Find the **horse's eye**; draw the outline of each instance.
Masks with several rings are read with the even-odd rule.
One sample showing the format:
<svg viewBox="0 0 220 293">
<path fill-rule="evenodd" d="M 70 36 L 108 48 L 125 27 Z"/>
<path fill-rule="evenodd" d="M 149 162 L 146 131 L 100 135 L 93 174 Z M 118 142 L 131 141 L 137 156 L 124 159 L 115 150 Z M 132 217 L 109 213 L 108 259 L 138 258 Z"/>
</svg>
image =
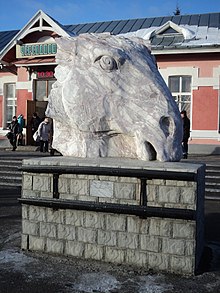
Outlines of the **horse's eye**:
<svg viewBox="0 0 220 293">
<path fill-rule="evenodd" d="M 115 59 L 113 57 L 104 55 L 95 60 L 100 62 L 99 63 L 99 64 L 102 69 L 105 70 L 110 71 L 119 69 L 118 68 L 117 63 Z"/>
</svg>

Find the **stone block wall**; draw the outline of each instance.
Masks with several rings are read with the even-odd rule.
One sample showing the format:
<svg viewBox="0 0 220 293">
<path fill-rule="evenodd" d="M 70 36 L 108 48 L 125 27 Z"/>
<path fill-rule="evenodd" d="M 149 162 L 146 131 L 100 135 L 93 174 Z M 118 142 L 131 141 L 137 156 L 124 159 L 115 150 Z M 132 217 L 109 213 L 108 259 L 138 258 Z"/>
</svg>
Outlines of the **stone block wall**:
<svg viewBox="0 0 220 293">
<path fill-rule="evenodd" d="M 50 253 L 69 255 L 86 259 L 91 259 L 115 263 L 123 263 L 140 266 L 157 271 L 171 272 L 181 274 L 194 274 L 197 270 L 203 249 L 204 225 L 204 166 L 176 163 L 149 163 L 143 162 L 145 168 L 151 168 L 161 170 L 174 170 L 180 172 L 194 172 L 197 176 L 197 181 L 183 181 L 159 179 L 147 180 L 147 206 L 152 207 L 160 207 L 191 210 L 195 211 L 196 219 L 192 220 L 152 217 L 142 218 L 136 215 L 126 214 L 110 213 L 64 208 L 53 209 L 46 205 L 50 200 L 64 202 L 81 201 L 91 203 L 109 203 L 136 206 L 140 206 L 140 179 L 127 177 L 71 174 L 60 175 L 58 183 L 59 199 L 53 199 L 53 175 L 48 173 L 23 172 L 22 208 L 22 248 Z M 47 158 L 24 160 L 23 166 L 59 166 L 70 165 L 70 162 L 63 158 Z M 118 168 L 143 168 L 142 163 L 134 161 L 132 167 L 130 162 L 123 161 Z M 104 164 L 115 167 L 116 161 L 110 160 Z M 79 160 L 69 159 L 73 165 L 80 165 Z M 86 164 L 85 160 L 81 159 L 81 164 Z M 95 162 L 86 162 L 91 165 Z M 31 205 L 31 199 L 35 200 Z M 98 165 L 102 167 L 102 162 Z"/>
</svg>

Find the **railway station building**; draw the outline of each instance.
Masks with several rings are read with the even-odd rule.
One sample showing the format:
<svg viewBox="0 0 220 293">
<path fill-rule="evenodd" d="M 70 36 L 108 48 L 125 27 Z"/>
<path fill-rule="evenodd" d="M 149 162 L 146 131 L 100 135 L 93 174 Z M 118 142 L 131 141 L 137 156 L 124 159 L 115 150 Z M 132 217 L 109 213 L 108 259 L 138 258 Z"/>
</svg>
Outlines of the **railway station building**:
<svg viewBox="0 0 220 293">
<path fill-rule="evenodd" d="M 204 141 L 220 143 L 220 12 L 213 13 L 190 15 L 178 15 L 136 19 L 116 20 L 101 22 L 63 25 L 44 12 L 39 10 L 21 30 L 5 31 L 0 31 L 0 132 L 7 132 L 7 128 L 14 115 L 23 114 L 26 123 L 25 134 L 25 141 L 27 145 L 33 142 L 29 125 L 33 112 L 37 112 L 40 117 L 44 116 L 49 94 L 52 86 L 55 81 L 54 72 L 56 65 L 55 57 L 57 49 L 55 39 L 62 36 L 66 37 L 78 35 L 84 33 L 97 33 L 108 32 L 115 35 L 134 36 L 142 38 L 149 42 L 152 54 L 155 56 L 159 70 L 171 92 L 180 110 L 186 110 L 191 121 L 191 141 L 203 143 Z"/>
</svg>

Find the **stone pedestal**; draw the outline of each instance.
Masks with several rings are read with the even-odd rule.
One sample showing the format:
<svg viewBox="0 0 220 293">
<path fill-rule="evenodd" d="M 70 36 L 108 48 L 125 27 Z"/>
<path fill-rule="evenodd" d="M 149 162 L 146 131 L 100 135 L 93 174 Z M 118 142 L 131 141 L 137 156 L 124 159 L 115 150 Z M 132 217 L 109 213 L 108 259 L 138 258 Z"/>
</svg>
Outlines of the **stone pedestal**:
<svg viewBox="0 0 220 293">
<path fill-rule="evenodd" d="M 125 159 L 83 159 L 68 157 L 51 157 L 23 160 L 22 217 L 22 248 L 50 253 L 69 255 L 86 259 L 93 259 L 107 262 L 128 264 L 141 266 L 158 271 L 170 272 L 180 274 L 195 274 L 198 268 L 204 245 L 204 200 L 205 166 L 186 163 L 170 163 L 148 162 Z"/>
</svg>

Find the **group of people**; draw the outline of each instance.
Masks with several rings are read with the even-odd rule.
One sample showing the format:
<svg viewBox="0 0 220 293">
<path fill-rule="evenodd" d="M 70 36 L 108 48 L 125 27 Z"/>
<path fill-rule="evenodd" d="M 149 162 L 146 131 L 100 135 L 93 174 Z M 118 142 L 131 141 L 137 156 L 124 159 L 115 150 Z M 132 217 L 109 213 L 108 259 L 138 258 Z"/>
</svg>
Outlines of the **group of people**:
<svg viewBox="0 0 220 293">
<path fill-rule="evenodd" d="M 46 116 L 42 121 L 40 118 L 37 114 L 38 113 L 33 113 L 31 121 L 30 120 L 31 127 L 32 137 L 36 131 L 38 131 L 39 141 L 40 152 L 48 152 L 49 150 L 49 140 L 53 139 L 52 138 L 51 127 L 49 120 Z M 23 135 L 24 119 L 22 114 L 17 117 L 15 116 L 14 115 L 12 121 L 9 126 L 9 132 L 7 136 L 8 136 L 10 143 L 12 146 L 12 151 L 16 151 L 17 145 L 22 145 L 23 143 Z"/>
<path fill-rule="evenodd" d="M 43 120 L 43 122 L 39 117 L 36 112 L 34 112 L 31 121 L 31 125 L 32 137 L 37 130 L 38 133 L 40 149 L 40 152 L 48 152 L 49 144 L 49 140 L 52 141 L 52 125 L 50 125 L 49 120 L 46 116 Z M 17 147 L 17 142 L 18 140 L 18 145 L 22 145 L 23 139 L 23 135 L 22 130 L 23 132 L 24 122 L 23 116 L 22 114 L 18 116 L 18 118 L 14 116 L 10 125 L 9 126 L 10 133 L 10 137 L 8 137 L 13 148 L 12 150 L 15 151 Z M 182 122 L 183 128 L 182 149 L 183 153 L 183 159 L 187 159 L 188 155 L 188 142 L 190 135 L 190 120 L 187 116 L 187 113 L 184 109 L 181 113 Z"/>
</svg>

